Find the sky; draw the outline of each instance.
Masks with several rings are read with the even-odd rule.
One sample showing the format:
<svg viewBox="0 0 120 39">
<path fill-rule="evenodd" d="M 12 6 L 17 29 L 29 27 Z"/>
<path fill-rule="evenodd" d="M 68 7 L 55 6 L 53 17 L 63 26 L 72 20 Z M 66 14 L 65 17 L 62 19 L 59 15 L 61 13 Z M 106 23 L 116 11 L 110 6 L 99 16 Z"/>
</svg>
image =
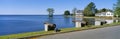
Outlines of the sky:
<svg viewBox="0 0 120 39">
<path fill-rule="evenodd" d="M 105 8 L 109 9 L 113 9 L 113 4 L 114 4 L 118 1 L 116 0 L 0 0 L 0 15 L 46 15 L 49 13 L 45 10 L 48 8 L 54 8 L 55 12 L 54 14 L 57 15 L 63 14 L 65 10 L 73 11 L 71 10 L 74 8 L 76 8 L 80 10 L 83 10 L 90 2 L 94 2 L 96 6 L 96 8 L 100 9 Z"/>
</svg>

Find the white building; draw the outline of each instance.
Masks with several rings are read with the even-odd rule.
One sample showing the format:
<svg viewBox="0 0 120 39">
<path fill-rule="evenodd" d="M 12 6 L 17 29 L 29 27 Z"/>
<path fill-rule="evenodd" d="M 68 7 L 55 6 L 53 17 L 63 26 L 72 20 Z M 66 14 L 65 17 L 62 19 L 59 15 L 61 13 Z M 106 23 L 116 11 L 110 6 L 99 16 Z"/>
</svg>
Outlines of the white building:
<svg viewBox="0 0 120 39">
<path fill-rule="evenodd" d="M 110 12 L 101 12 L 103 13 L 99 13 L 95 14 L 95 16 L 99 16 L 99 17 L 103 16 L 112 17 L 114 16 L 114 13 Z"/>
<path fill-rule="evenodd" d="M 82 10 L 77 10 L 76 15 L 76 17 L 82 17 L 83 15 Z"/>
</svg>

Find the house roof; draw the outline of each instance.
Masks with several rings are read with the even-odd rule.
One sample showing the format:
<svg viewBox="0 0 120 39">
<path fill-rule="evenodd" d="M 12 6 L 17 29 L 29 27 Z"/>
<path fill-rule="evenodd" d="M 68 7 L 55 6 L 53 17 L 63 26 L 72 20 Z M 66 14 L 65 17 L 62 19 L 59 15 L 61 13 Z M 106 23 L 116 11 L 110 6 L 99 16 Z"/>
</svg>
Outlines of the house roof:
<svg viewBox="0 0 120 39">
<path fill-rule="evenodd" d="M 105 12 L 101 12 L 103 13 L 98 13 L 95 15 L 106 14 L 106 12 Z"/>
<path fill-rule="evenodd" d="M 101 14 L 105 15 L 107 13 L 113 13 L 111 12 L 107 11 L 109 12 L 104 12 L 98 13 L 95 15 L 100 15 Z"/>
<path fill-rule="evenodd" d="M 84 11 L 82 10 L 77 10 L 77 13 L 82 13 Z"/>
</svg>

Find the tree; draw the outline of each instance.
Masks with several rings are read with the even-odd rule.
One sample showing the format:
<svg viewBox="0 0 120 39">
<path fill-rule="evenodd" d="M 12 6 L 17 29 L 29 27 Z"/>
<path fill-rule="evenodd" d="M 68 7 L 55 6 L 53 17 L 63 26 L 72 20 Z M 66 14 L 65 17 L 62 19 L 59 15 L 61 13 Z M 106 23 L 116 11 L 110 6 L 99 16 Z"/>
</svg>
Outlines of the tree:
<svg viewBox="0 0 120 39">
<path fill-rule="evenodd" d="M 99 11 L 96 7 L 95 12 L 95 13 L 99 13 Z"/>
<path fill-rule="evenodd" d="M 106 12 L 111 11 L 109 12 L 113 12 L 113 10 L 104 8 L 101 9 L 96 11 L 98 12 L 96 13 Z"/>
<path fill-rule="evenodd" d="M 75 17 L 75 15 L 76 11 L 77 13 L 77 8 L 73 8 L 72 13 Z"/>
<path fill-rule="evenodd" d="M 105 8 L 104 8 L 99 11 L 101 12 L 107 12 L 109 10 Z"/>
<path fill-rule="evenodd" d="M 108 10 L 108 11 L 113 12 L 113 10 L 109 9 Z"/>
<path fill-rule="evenodd" d="M 116 8 L 114 14 L 115 12 L 115 17 L 116 15 L 120 16 L 120 8 L 118 7 Z"/>
<path fill-rule="evenodd" d="M 118 1 L 116 5 L 115 6 L 115 12 L 114 10 L 115 16 L 117 15 L 120 16 L 120 0 L 116 0 Z"/>
<path fill-rule="evenodd" d="M 69 14 L 70 16 L 70 11 L 66 10 L 64 13 L 64 15 L 68 16 Z"/>
<path fill-rule="evenodd" d="M 84 16 L 94 16 L 95 14 L 95 7 L 96 7 L 94 3 L 92 2 L 88 4 L 86 8 L 85 8 L 83 12 L 84 14 Z"/>
<path fill-rule="evenodd" d="M 47 10 L 49 14 L 49 17 L 53 17 L 54 9 L 52 8 L 48 8 Z"/>
</svg>

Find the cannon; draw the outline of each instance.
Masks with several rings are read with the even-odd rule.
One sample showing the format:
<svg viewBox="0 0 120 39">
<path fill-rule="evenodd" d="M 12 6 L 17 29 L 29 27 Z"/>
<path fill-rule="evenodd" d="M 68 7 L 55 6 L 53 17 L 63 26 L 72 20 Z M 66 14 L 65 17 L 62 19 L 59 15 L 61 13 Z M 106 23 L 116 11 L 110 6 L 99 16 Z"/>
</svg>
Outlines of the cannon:
<svg viewBox="0 0 120 39">
<path fill-rule="evenodd" d="M 48 27 L 48 31 L 51 30 L 55 30 L 56 26 L 56 24 L 49 24 Z"/>
<path fill-rule="evenodd" d="M 56 24 L 50 23 L 44 23 L 45 27 L 45 31 L 55 30 L 56 26 Z"/>
<path fill-rule="evenodd" d="M 88 22 L 81 22 L 81 27 L 86 27 L 84 26 L 88 25 Z"/>
<path fill-rule="evenodd" d="M 106 24 L 108 22 L 104 21 L 101 21 L 101 25 Z"/>
</svg>

